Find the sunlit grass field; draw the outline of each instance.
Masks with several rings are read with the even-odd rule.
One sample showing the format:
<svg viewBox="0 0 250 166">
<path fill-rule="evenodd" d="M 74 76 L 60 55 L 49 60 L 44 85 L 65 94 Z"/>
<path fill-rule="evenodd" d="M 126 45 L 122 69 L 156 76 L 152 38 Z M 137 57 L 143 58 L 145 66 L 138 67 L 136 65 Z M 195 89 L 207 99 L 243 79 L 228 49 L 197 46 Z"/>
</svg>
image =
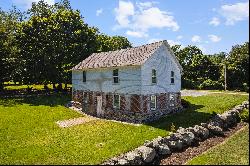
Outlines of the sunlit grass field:
<svg viewBox="0 0 250 166">
<path fill-rule="evenodd" d="M 249 126 L 245 126 L 244 129 L 235 134 L 221 144 L 194 158 L 187 163 L 189 165 L 249 165 Z"/>
<path fill-rule="evenodd" d="M 0 124 L 0 164 L 98 164 L 109 158 L 130 150 L 144 143 L 145 140 L 150 140 L 158 136 L 164 136 L 168 134 L 172 123 L 177 127 L 181 126 L 186 127 L 204 122 L 208 120 L 213 112 L 221 113 L 239 104 L 243 101 L 248 99 L 248 96 L 223 94 L 213 94 L 205 96 L 195 97 L 183 97 L 186 101 L 190 102 L 190 107 L 186 110 L 180 113 L 164 117 L 156 122 L 139 126 L 130 125 L 114 122 L 102 120 L 98 120 L 67 128 L 59 128 L 56 121 L 84 116 L 63 106 L 71 99 L 70 95 L 62 95 L 43 96 L 20 98 L 10 98 L 6 99 L 0 98 L 0 115 L 1 119 Z"/>
</svg>

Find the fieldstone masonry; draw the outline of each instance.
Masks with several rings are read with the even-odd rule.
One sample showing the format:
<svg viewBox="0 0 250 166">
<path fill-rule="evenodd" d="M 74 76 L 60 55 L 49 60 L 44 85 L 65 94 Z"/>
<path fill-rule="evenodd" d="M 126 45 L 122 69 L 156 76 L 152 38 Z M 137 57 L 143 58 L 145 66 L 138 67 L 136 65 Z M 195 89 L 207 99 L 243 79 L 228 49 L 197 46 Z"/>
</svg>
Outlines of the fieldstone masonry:
<svg viewBox="0 0 250 166">
<path fill-rule="evenodd" d="M 161 156 L 165 156 L 175 152 L 176 151 L 192 145 L 193 143 L 201 141 L 215 135 L 223 135 L 223 131 L 235 125 L 239 122 L 240 118 L 240 113 L 244 108 L 249 109 L 249 101 L 245 101 L 241 104 L 232 109 L 222 114 L 218 114 L 213 117 L 206 123 L 202 123 L 193 127 L 184 128 L 180 127 L 175 133 L 173 133 L 166 137 L 160 137 L 156 138 L 151 141 L 145 141 L 144 145 L 141 146 L 131 151 L 121 155 L 117 157 L 112 158 L 101 164 L 104 165 L 144 165 L 153 164 L 155 160 L 156 160 Z"/>
<path fill-rule="evenodd" d="M 156 94 L 157 100 L 157 106 L 156 110 L 150 110 L 150 95 L 141 95 L 133 94 L 135 95 L 127 94 L 120 94 L 120 108 L 116 110 L 113 106 L 114 98 L 114 93 L 95 92 L 89 91 L 78 90 L 74 90 L 72 96 L 72 100 L 78 104 L 74 106 L 82 109 L 85 113 L 93 116 L 97 116 L 97 101 L 96 96 L 102 96 L 102 106 L 103 114 L 98 116 L 98 117 L 134 123 L 143 123 L 156 120 L 163 116 L 168 114 L 177 112 L 182 110 L 181 101 L 181 93 L 166 93 Z"/>
</svg>

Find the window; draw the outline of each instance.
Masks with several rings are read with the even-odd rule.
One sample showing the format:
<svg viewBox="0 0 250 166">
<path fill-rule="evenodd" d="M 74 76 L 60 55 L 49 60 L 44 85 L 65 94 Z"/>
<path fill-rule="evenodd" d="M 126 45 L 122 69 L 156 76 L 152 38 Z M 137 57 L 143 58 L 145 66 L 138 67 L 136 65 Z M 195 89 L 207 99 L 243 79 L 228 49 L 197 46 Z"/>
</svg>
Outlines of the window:
<svg viewBox="0 0 250 166">
<path fill-rule="evenodd" d="M 174 100 L 174 96 L 175 95 L 171 94 L 169 96 L 170 101 L 173 101 Z"/>
<path fill-rule="evenodd" d="M 120 95 L 114 95 L 114 100 L 113 107 L 117 109 L 121 108 L 120 107 Z"/>
<path fill-rule="evenodd" d="M 156 108 L 156 96 L 154 95 L 152 95 L 150 99 L 150 108 L 151 110 L 155 110 Z"/>
<path fill-rule="evenodd" d="M 156 70 L 154 69 L 152 69 L 152 83 L 157 83 L 156 72 Z"/>
<path fill-rule="evenodd" d="M 174 84 L 174 71 L 171 71 L 171 84 Z"/>
<path fill-rule="evenodd" d="M 83 71 L 83 82 L 86 82 L 86 71 Z"/>
<path fill-rule="evenodd" d="M 118 70 L 119 69 L 115 69 L 114 71 L 113 69 L 113 83 L 119 83 Z"/>
</svg>

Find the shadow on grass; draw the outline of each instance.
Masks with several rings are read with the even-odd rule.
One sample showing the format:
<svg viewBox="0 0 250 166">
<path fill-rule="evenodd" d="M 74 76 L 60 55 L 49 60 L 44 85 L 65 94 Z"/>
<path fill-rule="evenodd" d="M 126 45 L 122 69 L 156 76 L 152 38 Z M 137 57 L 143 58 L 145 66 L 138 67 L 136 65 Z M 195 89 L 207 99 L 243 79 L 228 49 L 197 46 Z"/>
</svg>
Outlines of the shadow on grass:
<svg viewBox="0 0 250 166">
<path fill-rule="evenodd" d="M 199 109 L 205 107 L 202 105 L 198 105 L 192 104 L 186 101 L 184 101 L 186 106 L 182 112 L 174 113 L 176 114 L 171 114 L 161 118 L 158 120 L 154 122 L 148 123 L 146 125 L 161 129 L 169 131 L 171 130 L 171 126 L 172 124 L 174 125 L 176 130 L 180 127 L 185 127 L 183 128 L 189 127 L 194 125 L 199 124 L 203 122 L 206 122 L 211 118 L 212 114 L 204 112 L 199 112 Z"/>
<path fill-rule="evenodd" d="M 42 105 L 49 106 L 53 107 L 61 105 L 65 105 L 69 100 L 70 102 L 71 96 L 67 94 L 53 94 L 51 95 L 32 96 L 16 97 L 4 98 L 0 98 L 0 105 L 4 106 L 5 107 L 12 107 L 16 105 L 27 104 L 31 105 L 32 106 L 37 106 Z"/>
</svg>

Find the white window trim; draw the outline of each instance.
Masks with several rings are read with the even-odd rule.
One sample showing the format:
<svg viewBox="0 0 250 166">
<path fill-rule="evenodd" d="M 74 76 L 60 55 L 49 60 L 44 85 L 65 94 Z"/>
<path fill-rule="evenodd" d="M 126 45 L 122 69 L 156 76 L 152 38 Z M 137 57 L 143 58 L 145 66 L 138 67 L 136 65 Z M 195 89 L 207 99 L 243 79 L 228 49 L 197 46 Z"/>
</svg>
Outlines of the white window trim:
<svg viewBox="0 0 250 166">
<path fill-rule="evenodd" d="M 120 95 L 114 94 L 113 97 L 113 108 L 116 109 L 120 109 L 120 99 Z M 118 104 L 118 108 L 116 108 L 115 103 L 115 97 L 116 95 L 119 96 L 119 98 L 118 102 L 119 100 Z"/>
<path fill-rule="evenodd" d="M 120 80 L 119 82 L 119 69 L 114 69 L 117 70 L 118 70 L 118 75 L 116 76 L 115 77 L 113 73 L 113 84 L 118 84 L 119 84 Z M 117 78 L 118 82 L 116 83 L 115 83 L 114 79 L 115 80 L 114 78 Z M 113 71 L 114 73 L 114 70 Z"/>
<path fill-rule="evenodd" d="M 84 71 L 82 73 L 82 82 L 85 83 L 87 82 L 87 73 L 88 72 Z M 83 77 L 83 73 L 85 73 L 85 82 L 83 78 Z"/>
<path fill-rule="evenodd" d="M 152 69 L 151 74 L 151 82 L 152 84 L 157 84 L 157 73 L 156 69 Z M 155 70 L 155 76 L 153 76 L 153 70 Z M 155 78 L 156 82 L 154 83 L 153 82 L 153 78 Z"/>
<path fill-rule="evenodd" d="M 150 98 L 150 109 L 154 111 L 155 110 L 156 110 L 157 103 L 157 99 L 156 95 L 151 95 Z M 151 107 L 152 96 L 153 98 L 154 96 L 154 108 Z"/>
<path fill-rule="evenodd" d="M 172 71 L 171 70 L 170 77 L 170 84 L 173 85 L 175 84 L 175 75 L 174 71 Z M 172 78 L 174 81 L 174 83 L 171 82 Z M 174 73 L 172 77 L 172 72 L 173 72 Z"/>
<path fill-rule="evenodd" d="M 174 101 L 174 95 L 172 94 L 169 95 L 169 100 L 172 101 Z"/>
</svg>

